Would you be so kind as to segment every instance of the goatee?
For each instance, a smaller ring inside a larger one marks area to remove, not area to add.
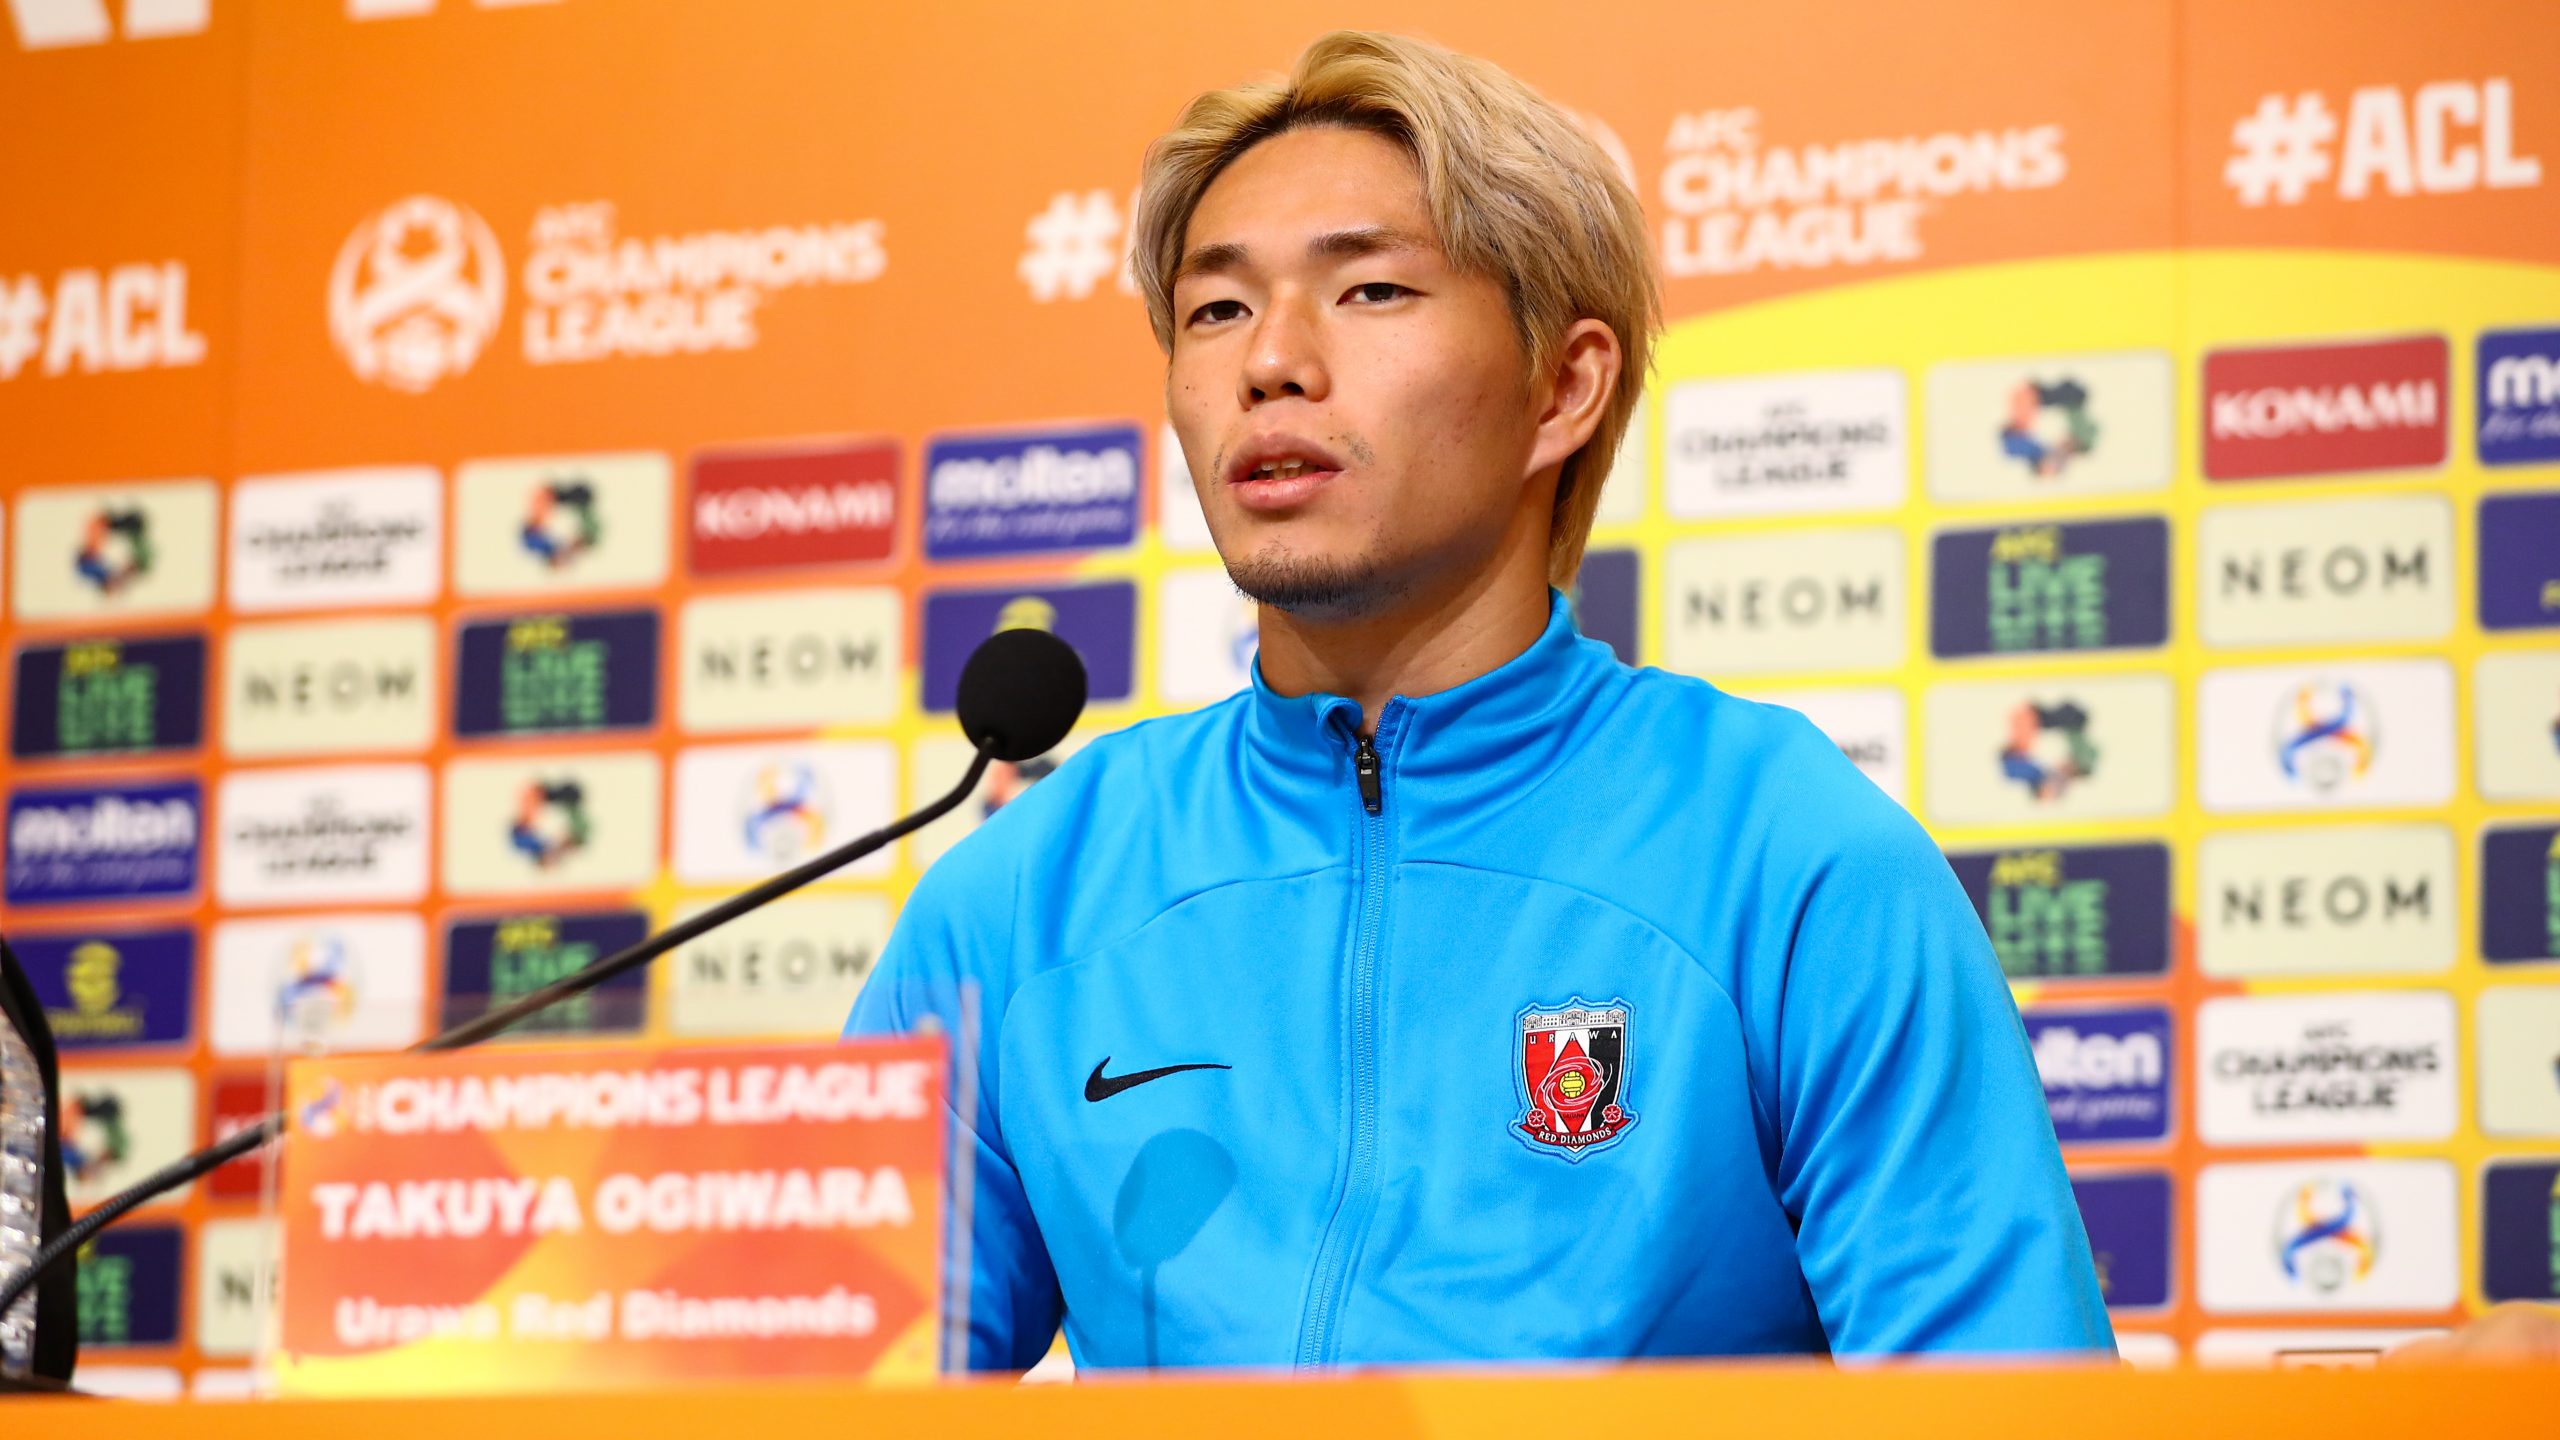
[[[1401,598],[1408,587],[1402,579],[1388,575],[1375,557],[1363,556],[1347,560],[1316,560],[1276,548],[1226,562],[1227,575],[1238,590],[1256,603],[1307,619],[1352,619],[1375,613]]]

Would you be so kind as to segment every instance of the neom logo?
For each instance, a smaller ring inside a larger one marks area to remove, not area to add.
[[[2448,346],[2441,336],[2379,342],[2222,350],[2207,354],[2204,367],[2205,403],[2204,469],[2211,480],[2245,480],[2335,472],[2431,467],[2442,464],[2446,454]]]

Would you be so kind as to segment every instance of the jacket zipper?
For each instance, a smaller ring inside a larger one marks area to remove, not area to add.
[[[1352,959],[1349,1110],[1351,1141],[1345,1182],[1319,1244],[1298,1346],[1297,1368],[1314,1369],[1332,1363],[1336,1329],[1347,1294],[1347,1275],[1362,1243],[1374,1203],[1376,1179],[1378,978],[1388,869],[1380,750],[1368,736],[1357,736],[1352,760],[1364,819],[1360,824],[1361,906]],[[1376,735],[1391,746],[1400,702],[1390,701],[1381,713]]]

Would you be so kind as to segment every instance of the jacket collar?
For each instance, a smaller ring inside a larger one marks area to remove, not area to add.
[[[1445,783],[1481,784],[1485,776],[1543,764],[1571,735],[1602,690],[1619,682],[1626,673],[1606,645],[1579,636],[1565,595],[1550,587],[1548,623],[1526,650],[1505,663],[1446,691],[1419,697],[1393,696],[1383,713],[1375,743],[1385,761],[1391,788],[1400,781],[1422,787],[1418,799],[1434,799]],[[1248,735],[1254,763],[1312,783],[1350,782],[1349,763],[1361,717],[1356,700],[1324,692],[1289,698],[1272,691],[1257,657],[1253,665]]]

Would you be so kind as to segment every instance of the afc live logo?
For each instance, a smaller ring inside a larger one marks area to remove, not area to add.
[[[199,635],[146,638],[80,640],[66,645],[29,646],[18,652],[10,752],[21,759],[193,749],[200,743],[203,728],[206,643]]]
[[[1933,542],[1932,652],[1946,658],[2041,651],[2149,647],[2165,642],[2169,628],[2169,532],[2165,519],[2144,518],[1942,532]]]
[[[2240,481],[2327,473],[2436,467],[2444,462],[2447,449],[2448,345],[2440,335],[2412,339],[2218,350],[2207,354],[2203,369],[2203,471],[2211,481]]]
[[[104,1232],[81,1251],[76,1280],[80,1345],[112,1348],[174,1345],[179,1337],[185,1231],[177,1225],[123,1225]]]
[[[2140,844],[2028,848],[1949,855],[1949,862],[1986,928],[2004,972],[2014,979],[2064,979],[2165,973],[2170,960],[2170,852],[2164,844]]]
[[[2487,828],[2481,837],[2481,958],[2494,964],[2560,961],[2560,825]]]
[[[2547,1160],[2491,1162],[2482,1176],[2482,1291],[2491,1302],[2560,1300],[2560,1163]]]
[[[455,921],[448,927],[442,1024],[454,1026],[534,992],[645,939],[648,929],[646,912],[620,910],[582,913],[523,913]],[[648,994],[646,968],[626,971],[528,1018],[510,1032],[598,1034],[636,1032],[644,1025]]]
[[[465,624],[458,638],[453,731],[464,737],[647,728],[655,723],[659,654],[659,615],[653,608],[605,613],[524,615]]]

